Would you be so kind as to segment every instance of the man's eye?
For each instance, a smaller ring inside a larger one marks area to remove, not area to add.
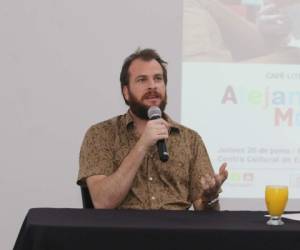
[[[139,77],[138,82],[143,82],[147,79],[143,78],[140,78]]]
[[[157,76],[156,78],[155,76],[155,80],[161,81],[163,78],[161,76]]]

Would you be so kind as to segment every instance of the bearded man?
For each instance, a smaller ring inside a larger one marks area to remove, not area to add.
[[[80,152],[80,169],[77,183],[88,187],[94,207],[109,209],[158,209],[181,210],[189,209],[193,205],[195,210],[211,209],[215,210],[219,209],[218,196],[221,186],[227,177],[226,163],[222,164],[217,174],[214,173],[206,148],[200,136],[194,131],[175,122],[164,112],[167,102],[167,76],[166,63],[155,50],[151,49],[138,50],[125,59],[120,75],[121,89],[125,102],[129,107],[129,112],[92,126],[86,133]],[[168,151],[169,161],[161,161],[158,153],[156,143],[161,140],[165,141]],[[161,118],[152,120],[148,118],[148,108],[157,106],[162,112]]]

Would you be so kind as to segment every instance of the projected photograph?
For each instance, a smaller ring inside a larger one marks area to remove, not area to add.
[[[183,0],[183,60],[189,62],[197,61],[208,62],[235,62],[275,64],[300,64],[300,5],[299,0]]]

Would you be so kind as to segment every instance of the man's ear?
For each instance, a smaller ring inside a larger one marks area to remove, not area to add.
[[[123,95],[126,101],[129,101],[129,94],[128,87],[126,84],[124,87],[123,85],[122,93],[123,91]]]

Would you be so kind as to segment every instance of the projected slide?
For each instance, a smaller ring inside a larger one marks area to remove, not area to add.
[[[224,187],[223,197],[238,198],[262,198],[264,194],[264,185],[269,184],[281,184],[290,186],[290,198],[300,198],[300,38],[300,2],[293,0],[247,0],[242,1],[232,0],[184,0],[183,27],[183,69],[182,92],[182,123],[198,131],[206,143],[213,165],[217,169],[224,162],[228,162],[230,173],[228,180]]]

